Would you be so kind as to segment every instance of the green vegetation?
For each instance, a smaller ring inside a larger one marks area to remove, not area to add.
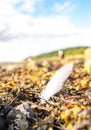
[[[85,49],[87,49],[87,47],[74,47],[76,48],[72,48],[64,49],[63,51],[65,55],[75,55],[84,54]]]
[[[87,47],[74,47],[74,48],[60,49],[61,50],[63,50],[65,56],[70,56],[79,55],[83,55],[85,50]],[[59,50],[57,50],[52,52],[41,54],[40,55],[31,57],[31,58],[35,59],[44,58],[57,57],[58,56],[58,52]]]

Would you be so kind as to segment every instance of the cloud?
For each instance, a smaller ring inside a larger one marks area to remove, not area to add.
[[[49,16],[47,15],[36,16],[32,15],[37,11],[35,5],[40,2],[43,2],[43,0],[15,0],[17,1],[11,0],[1,0],[0,7],[1,11],[0,12],[0,55],[0,61],[18,61],[30,55],[33,55],[41,53],[48,51],[56,50],[56,49],[69,47],[81,45],[90,45],[91,38],[90,33],[91,35],[91,28],[78,28],[74,23],[70,15],[64,15],[64,13],[59,13],[53,14]],[[53,8],[50,6],[55,12],[69,12],[73,9],[75,8],[71,2],[72,1],[67,1],[63,4],[57,3],[53,6]]]
[[[69,13],[74,10],[77,6],[76,4],[72,4],[72,2],[71,1],[67,1],[61,4],[59,3],[54,4],[54,6],[52,8],[53,11],[60,13]]]
[[[49,17],[34,17],[27,15],[21,14],[17,14],[19,15],[10,16],[5,18],[1,17],[2,21],[0,23],[2,26],[3,27],[5,27],[0,31],[5,33],[5,38],[6,36],[10,38],[10,37],[13,38],[10,36],[13,36],[17,38],[26,37],[45,37],[56,36],[60,36],[67,35],[75,33],[74,30],[74,26],[69,17],[61,15],[57,15],[55,18],[55,16]],[[6,32],[3,30],[7,30]],[[7,23],[5,22],[6,20],[7,22]],[[1,38],[2,36],[2,35],[0,36]]]
[[[14,1],[10,0],[1,0],[2,10],[1,8],[2,14],[1,16],[0,14],[0,40],[2,41],[13,40],[17,40],[23,38],[30,38],[30,42],[31,40],[31,38],[51,38],[66,37],[76,35],[83,32],[79,32],[79,28],[74,24],[70,16],[68,15],[58,14],[50,16],[38,16],[34,17],[32,14],[28,15],[30,14],[21,13],[20,9],[21,10],[24,10],[29,11],[33,13],[33,12],[28,9],[30,9],[34,8],[34,10],[36,10],[35,6],[37,2],[43,2],[43,0],[18,0]],[[67,1],[62,4],[56,3],[55,4],[53,7],[56,11],[62,11],[70,9],[73,7],[71,1]],[[3,7],[7,9],[3,11]],[[8,10],[8,9],[10,6],[10,10]],[[5,15],[3,14],[6,13]],[[15,6],[16,5],[18,6]],[[50,7],[51,9],[51,6]],[[84,30],[83,31],[84,33]]]
[[[35,6],[37,3],[43,1],[41,0],[6,0],[8,1],[4,0],[1,0],[0,3],[0,15],[13,15],[19,13],[25,13],[23,12],[30,13],[34,13],[36,10]]]
[[[79,33],[75,35],[76,34],[67,36],[59,37],[61,36],[57,37],[56,36],[52,37],[36,37],[32,38],[28,37],[18,39],[10,41],[5,42],[7,43],[1,42],[0,43],[0,61],[3,62],[13,61],[14,62],[23,60],[23,59],[32,55],[36,55],[42,53],[50,52],[51,51],[60,49],[69,47],[82,46],[91,46],[91,35],[90,37],[91,32],[91,28],[89,29],[79,29],[78,31]]]
[[[41,16],[33,17],[32,14],[33,13],[36,11],[35,5],[39,2],[43,2],[43,0],[18,0],[14,1],[10,0],[1,0],[1,5],[0,3],[1,8],[0,8],[2,13],[1,14],[3,15],[0,15],[0,27],[1,27],[0,31],[2,35],[1,34],[0,39],[5,41],[6,40],[12,40],[14,37],[14,40],[19,38],[28,37],[45,37],[62,36],[74,34],[76,33],[74,27],[74,26],[69,16],[65,16],[60,14],[55,16]],[[59,7],[58,8],[58,9],[65,10],[66,8],[70,8],[71,4],[71,2],[67,1],[69,2],[62,3],[64,4],[60,6],[57,2],[57,4],[55,4],[55,8]],[[24,11],[30,13],[30,15],[23,12],[21,11]],[[6,30],[8,31],[3,31]]]
[[[30,36],[31,32],[32,33],[31,31],[33,27],[32,27],[34,20],[32,16],[32,15],[35,11],[36,10],[35,6],[38,2],[42,2],[42,0],[15,0],[17,1],[11,0],[1,0],[0,3],[0,35],[1,33],[0,38],[1,42],[2,40],[6,41],[4,40],[10,40],[14,38],[14,39],[16,38],[20,38],[24,36]],[[27,13],[24,13],[25,12]],[[29,13],[31,14],[28,14]],[[8,31],[5,31],[6,30]]]
[[[34,13],[36,9],[35,6],[36,2],[39,2],[39,0],[25,0],[25,2],[24,0],[19,8],[19,10],[27,13]]]

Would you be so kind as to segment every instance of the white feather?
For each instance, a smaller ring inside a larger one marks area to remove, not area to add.
[[[44,103],[44,100],[48,100],[49,98],[55,94],[60,91],[66,79],[67,79],[71,72],[73,68],[73,64],[69,64],[65,65],[56,72],[48,83],[46,87],[42,90],[40,94],[41,102],[42,103]]]

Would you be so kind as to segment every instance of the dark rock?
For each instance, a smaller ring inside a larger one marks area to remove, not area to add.
[[[34,114],[33,116],[33,112],[29,104],[25,103],[21,104],[15,107],[8,113],[6,118],[8,126],[8,130],[29,130],[30,125],[31,126],[33,120]]]

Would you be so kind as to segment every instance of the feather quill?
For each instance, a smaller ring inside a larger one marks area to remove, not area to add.
[[[51,96],[55,95],[55,94],[61,90],[64,83],[69,76],[73,68],[73,64],[67,64],[63,66],[63,67],[56,71],[56,72],[48,83],[46,87],[42,90],[40,94],[41,101],[42,105],[45,101],[45,100],[49,100]]]

